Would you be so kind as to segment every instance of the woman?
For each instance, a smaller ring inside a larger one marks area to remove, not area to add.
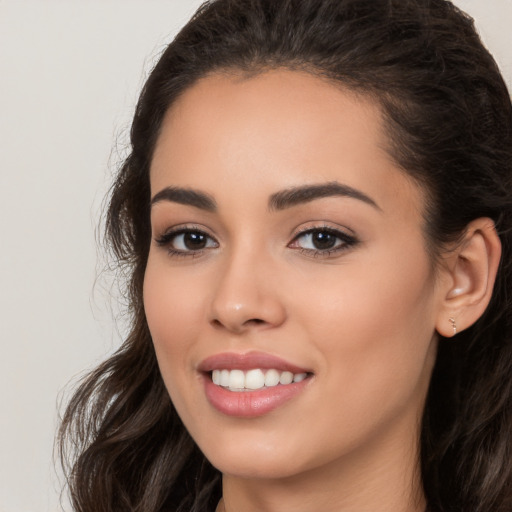
[[[129,296],[133,316],[132,329],[123,347],[84,381],[67,408],[61,432],[61,447],[70,441],[77,454],[70,471],[70,489],[76,511],[304,511],[503,512],[511,510],[512,343],[509,300],[512,187],[512,112],[509,94],[496,66],[476,34],[471,20],[446,0],[217,0],[205,4],[164,52],[142,91],[132,126],[132,150],[113,187],[107,219],[107,237],[121,264],[130,268]]]

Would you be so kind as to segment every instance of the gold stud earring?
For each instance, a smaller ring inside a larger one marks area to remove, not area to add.
[[[452,317],[450,317],[449,320],[452,325],[453,331],[453,335],[456,335],[457,333],[457,328],[455,319]]]

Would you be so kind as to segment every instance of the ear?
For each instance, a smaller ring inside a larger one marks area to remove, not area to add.
[[[501,255],[501,243],[492,220],[488,218],[480,218],[471,222],[467,227],[464,237],[454,250],[447,253],[442,270],[444,277],[441,288],[441,306],[439,310],[436,325],[437,332],[443,336],[450,337],[474,324],[482,315],[490,302]]]

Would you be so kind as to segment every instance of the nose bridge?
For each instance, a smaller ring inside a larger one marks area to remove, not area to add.
[[[274,284],[276,273],[276,269],[271,256],[267,251],[254,251],[254,245],[248,239],[230,248],[220,267],[212,300],[211,320],[214,324],[222,326],[233,332],[239,332],[257,325],[277,326],[285,320],[285,309]]]

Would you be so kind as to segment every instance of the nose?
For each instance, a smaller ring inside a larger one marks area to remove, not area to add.
[[[274,265],[267,259],[256,258],[252,251],[242,251],[223,262],[223,268],[219,270],[211,304],[210,323],[217,328],[223,328],[233,333],[239,334],[252,329],[276,327],[285,322],[286,312],[277,283],[278,272]]]

